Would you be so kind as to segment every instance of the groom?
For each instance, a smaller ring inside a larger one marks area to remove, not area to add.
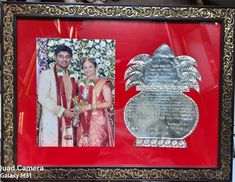
[[[77,113],[73,109],[73,102],[72,98],[76,95],[76,81],[74,75],[69,74],[68,67],[71,61],[72,57],[72,50],[68,46],[62,45],[58,45],[55,51],[55,66],[51,69],[44,71],[40,74],[38,92],[38,100],[42,107],[42,112],[39,129],[39,146],[73,146],[73,141],[74,139],[73,132],[72,119],[77,117]]]

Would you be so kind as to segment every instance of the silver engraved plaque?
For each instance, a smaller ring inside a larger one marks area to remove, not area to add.
[[[136,137],[136,146],[163,147],[185,148],[187,145],[184,139],[191,134],[196,127],[198,121],[199,115],[197,104],[188,96],[183,93],[188,92],[190,88],[192,88],[199,92],[199,86],[198,81],[201,81],[201,77],[196,68],[197,64],[193,58],[189,56],[178,56],[176,57],[168,45],[164,44],[154,52],[153,56],[142,54],[136,56],[128,63],[128,67],[125,73],[126,85],[126,90],[134,86],[140,92],[129,100],[125,107],[124,116],[125,124],[132,135]]]

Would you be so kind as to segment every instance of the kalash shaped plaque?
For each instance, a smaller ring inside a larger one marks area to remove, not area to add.
[[[129,61],[127,69],[125,73],[126,86],[126,90],[130,89],[131,87],[136,86],[136,90],[140,92],[129,100],[125,107],[124,116],[125,124],[132,135],[136,137],[135,146],[158,147],[187,148],[187,144],[184,139],[193,132],[197,125],[199,117],[199,112],[198,107],[194,100],[185,94],[184,92],[189,92],[189,89],[192,88],[199,92],[199,85],[198,81],[201,81],[201,77],[197,69],[197,63],[195,59],[189,56],[182,55],[176,57],[174,53],[168,45],[164,44],[153,52],[153,56],[146,54],[139,54]]]

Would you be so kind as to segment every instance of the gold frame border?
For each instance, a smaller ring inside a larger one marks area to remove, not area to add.
[[[111,180],[120,179],[125,180],[129,179],[134,180],[140,179],[145,180],[163,180],[167,179],[174,180],[186,180],[190,181],[197,180],[231,180],[232,158],[232,134],[233,112],[232,108],[233,100],[233,70],[234,48],[234,27],[235,9],[227,8],[180,7],[172,7],[126,6],[84,5],[59,5],[45,4],[3,3],[2,31],[3,37],[2,84],[2,114],[2,120],[3,124],[2,133],[3,140],[2,147],[3,162],[4,166],[13,166],[15,153],[14,148],[14,128],[13,124],[15,115],[14,108],[15,99],[14,70],[15,66],[14,43],[14,25],[17,16],[35,17],[42,16],[50,18],[55,17],[65,17],[72,18],[77,17],[114,18],[125,19],[142,18],[146,20],[157,19],[162,19],[166,21],[171,20],[179,20],[188,22],[197,20],[202,21],[222,21],[224,26],[222,55],[223,62],[221,76],[223,80],[221,87],[220,114],[220,132],[219,167],[214,169],[176,169],[152,168],[148,169],[144,168],[123,168],[119,167],[115,168],[62,168],[58,167],[52,168],[47,168],[43,171],[32,173],[33,179],[88,179]]]

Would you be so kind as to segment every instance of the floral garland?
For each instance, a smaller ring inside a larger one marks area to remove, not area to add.
[[[79,84],[79,94],[78,101],[79,103],[84,102],[87,104],[92,104],[92,95],[93,89],[95,85],[95,80],[90,80],[88,84],[86,81],[87,80],[81,80]],[[80,116],[81,124],[82,124],[83,132],[84,136],[87,136],[89,132],[90,125],[90,121],[92,112],[90,109],[87,113],[86,118],[84,113],[83,112]],[[84,98],[85,87],[87,86],[88,88],[88,97],[86,98]]]
[[[65,87],[63,79],[64,73],[64,71],[60,68],[57,69],[55,65],[54,70],[54,72],[56,80],[57,94],[57,104],[64,107],[66,109],[68,108],[67,104],[67,100],[65,92]],[[72,98],[75,96],[76,92],[76,87],[75,74],[74,74],[71,72],[69,72],[69,74],[72,84]],[[59,146],[63,145],[62,144],[62,134],[61,130],[62,124],[62,118],[60,117],[58,117],[58,122],[59,128],[58,132],[59,138]],[[72,123],[71,119],[67,118],[65,118],[65,122],[66,128],[70,128],[72,124]],[[68,135],[65,135],[65,139],[72,139],[72,136]],[[71,100],[70,107],[71,109],[74,105],[74,104],[73,100]],[[62,99],[62,104],[61,101],[61,97]]]
[[[80,86],[85,87],[86,85],[91,86],[93,86],[93,88],[95,84],[95,80],[91,79],[87,85],[87,81],[84,79],[80,81],[79,86],[80,88]]]

